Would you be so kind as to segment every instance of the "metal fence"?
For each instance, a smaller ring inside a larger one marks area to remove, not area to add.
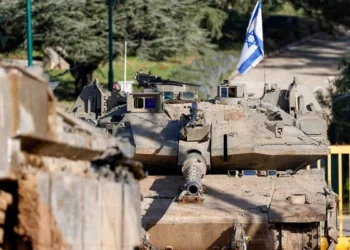
[[[338,225],[339,233],[338,244],[336,248],[338,250],[350,250],[350,190],[343,189],[345,184],[349,189],[350,173],[350,145],[338,145],[336,146],[330,146],[330,154],[326,157],[317,161],[316,163],[311,166],[306,167],[309,169],[313,167],[319,168],[324,167],[326,172],[326,176],[327,182],[339,196]],[[322,239],[322,245],[321,249],[327,249],[326,243],[326,239]]]

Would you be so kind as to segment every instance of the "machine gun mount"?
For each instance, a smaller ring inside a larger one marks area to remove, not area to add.
[[[138,83],[138,87],[142,87],[148,89],[154,89],[159,85],[164,85],[177,86],[181,87],[185,85],[188,86],[200,87],[200,85],[198,84],[189,83],[171,80],[169,79],[163,79],[162,77],[153,75],[151,72],[145,73],[144,74],[142,71],[138,71],[135,77]]]

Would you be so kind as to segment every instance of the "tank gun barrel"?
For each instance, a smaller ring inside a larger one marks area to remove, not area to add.
[[[194,196],[199,196],[202,189],[202,185],[201,180],[206,173],[206,165],[205,160],[201,154],[197,152],[192,152],[187,155],[183,165],[182,168],[182,172],[186,180],[186,182],[185,187],[189,195]]]

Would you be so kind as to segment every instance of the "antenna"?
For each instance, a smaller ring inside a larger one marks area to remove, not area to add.
[[[127,42],[125,39],[125,51],[124,55],[125,53],[124,58],[124,92],[126,92],[126,81],[127,65]]]

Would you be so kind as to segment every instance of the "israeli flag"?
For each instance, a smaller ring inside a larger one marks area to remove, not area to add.
[[[262,60],[264,55],[263,32],[261,2],[259,0],[256,5],[252,13],[251,17],[247,31],[244,45],[241,54],[239,62],[237,66],[237,69],[242,76],[258,64]]]

